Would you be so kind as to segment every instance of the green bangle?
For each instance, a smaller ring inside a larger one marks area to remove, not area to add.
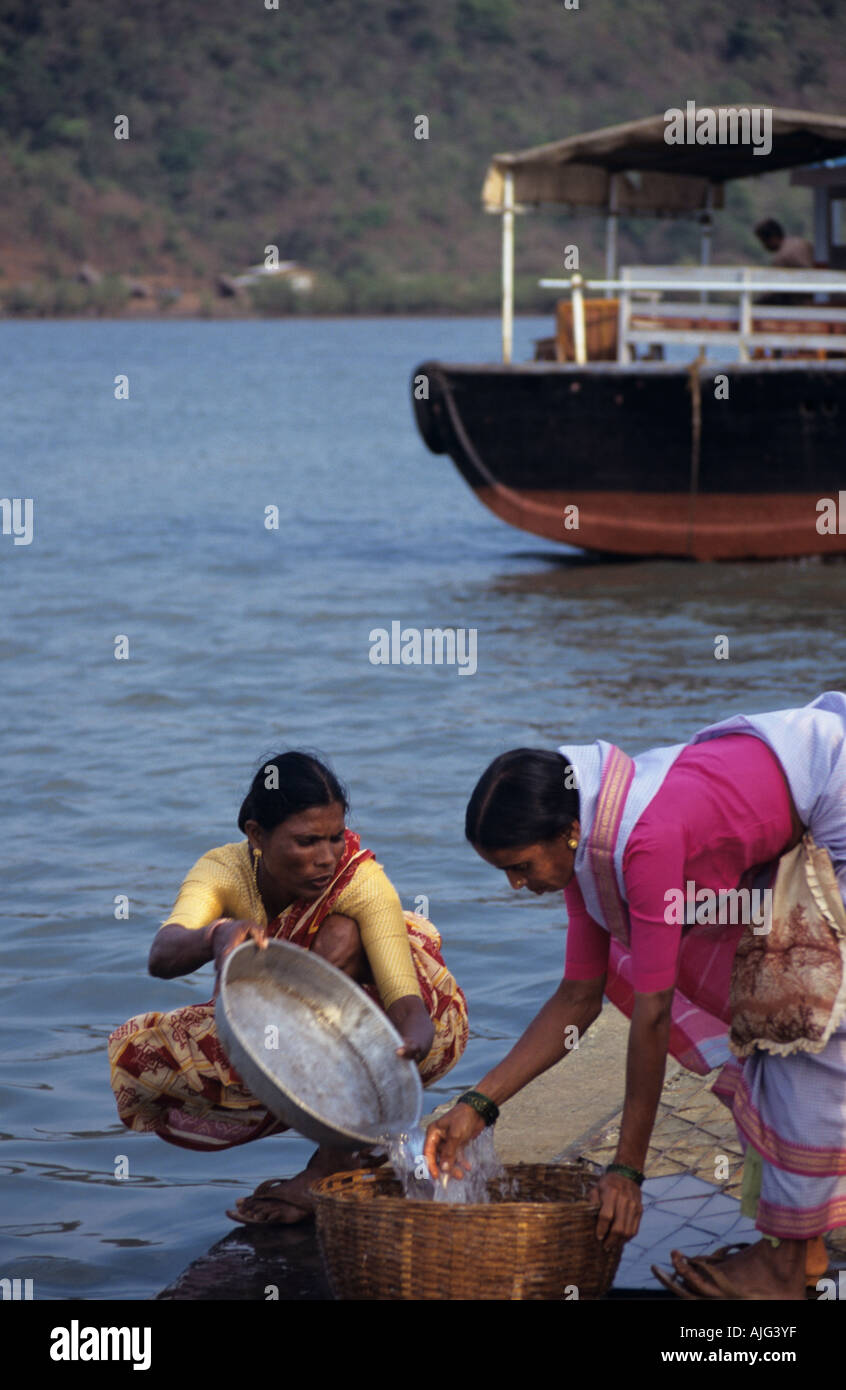
[[[613,1173],[624,1177],[634,1182],[640,1187],[646,1178],[644,1173],[630,1166],[616,1163],[612,1163],[607,1166],[605,1171],[609,1174]]]
[[[499,1109],[495,1102],[478,1091],[470,1090],[460,1096],[457,1102],[466,1104],[475,1110],[484,1121],[486,1126],[490,1126],[495,1123],[499,1115]]]

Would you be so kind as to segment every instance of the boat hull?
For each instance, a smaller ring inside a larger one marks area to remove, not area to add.
[[[526,364],[518,366],[458,365],[429,361],[415,369],[412,388],[417,425],[431,451],[449,454],[479,499],[504,521],[549,540],[589,550],[632,555],[686,557],[705,561],[846,553],[846,514],[842,530],[829,531],[831,510],[845,485],[846,361],[777,362],[679,367],[661,363]]]

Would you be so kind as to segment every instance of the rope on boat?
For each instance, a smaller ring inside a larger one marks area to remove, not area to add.
[[[696,518],[696,509],[699,493],[702,417],[700,372],[706,361],[705,349],[701,348],[698,354],[688,368],[688,384],[691,394],[691,446],[689,480],[689,497],[686,547],[688,556],[693,555],[693,534]],[[450,385],[445,377],[441,377],[440,383],[448,415],[457,439],[475,469],[491,488],[514,499],[521,507],[526,508],[525,500],[511,488],[497,480],[483,462],[468,436],[455,403]]]
[[[699,353],[688,368],[688,384],[691,394],[691,446],[689,484],[689,498],[687,532],[687,552],[690,557],[693,552],[693,534],[696,518],[696,508],[698,499],[700,470],[702,414],[701,405],[701,381],[700,372],[706,360],[705,348],[700,347]]]
[[[510,494],[520,501],[519,494],[514,493],[508,486],[497,481],[478,455],[465,430],[453,398],[451,387],[446,377],[441,376],[440,383],[450,421],[460,444],[475,468],[492,489]]]

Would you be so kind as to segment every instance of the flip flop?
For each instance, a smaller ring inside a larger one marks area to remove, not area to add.
[[[710,1282],[717,1292],[693,1295],[701,1301],[784,1301],[778,1297],[750,1293],[732,1283],[723,1271],[720,1262],[710,1264],[706,1258],[689,1257],[687,1261],[688,1266],[704,1281]],[[672,1287],[666,1278],[660,1280],[667,1288]],[[653,1270],[659,1278],[661,1273],[653,1266]],[[681,1298],[690,1295],[678,1293]]]
[[[654,1265],[650,1267],[656,1278],[677,1297],[699,1301],[710,1301],[715,1298],[719,1298],[719,1294],[707,1295],[697,1293],[684,1282],[684,1276],[675,1269],[669,1274]],[[736,1242],[718,1248],[709,1254],[694,1257],[697,1263],[705,1266],[721,1264],[734,1253],[749,1247],[750,1242]]]
[[[721,1247],[709,1254],[695,1257],[700,1263],[707,1264],[717,1264],[722,1263],[733,1253],[749,1248],[751,1242],[737,1242]]]
[[[720,1292],[717,1296],[727,1301],[762,1301],[762,1296],[750,1294],[732,1284],[718,1265],[705,1265],[705,1273],[701,1276],[708,1278]],[[687,1261],[699,1274],[703,1273],[695,1268],[699,1262],[693,1258]],[[772,1301],[783,1301],[778,1299]]]
[[[291,1179],[276,1179],[263,1181],[251,1195],[238,1200],[235,1209],[227,1210],[226,1215],[235,1221],[250,1225],[295,1225],[314,1215],[313,1205],[305,1198],[298,1199],[288,1196],[274,1195],[273,1189],[288,1185]],[[280,1211],[284,1207],[292,1208],[303,1213],[292,1220],[283,1218]]]
[[[725,1295],[719,1292],[708,1294],[697,1293],[683,1281],[683,1276],[674,1270],[670,1274],[656,1265],[652,1265],[651,1270],[656,1279],[666,1288],[678,1298],[690,1301],[721,1301],[725,1300]],[[706,1263],[703,1279],[711,1277]],[[688,1263],[695,1266],[696,1260],[691,1258]]]

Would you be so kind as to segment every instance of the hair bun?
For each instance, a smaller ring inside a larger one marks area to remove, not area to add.
[[[254,820],[266,831],[270,831],[289,817],[314,807],[331,805],[336,802],[342,805],[345,813],[349,810],[346,792],[332,771],[311,755],[295,751],[290,751],[262,760],[242,804],[237,825],[243,834],[247,821]],[[271,779],[276,785],[267,786],[269,768],[277,775]]]

